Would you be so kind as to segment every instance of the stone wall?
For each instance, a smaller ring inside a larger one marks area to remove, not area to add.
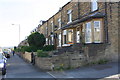
[[[36,55],[35,60],[35,66],[36,66],[41,69],[44,70],[51,70],[52,68],[51,69],[52,65],[52,61],[51,63],[52,58],[45,58],[37,57]]]
[[[28,62],[31,62],[31,53],[27,52],[22,53],[24,52],[20,52],[19,55],[21,57]]]
[[[119,47],[118,42],[118,33],[119,21],[118,23],[119,18],[118,20],[119,16],[118,12],[119,10],[118,11],[119,6],[118,8],[118,3],[107,3],[107,15],[108,29],[108,45],[105,51],[105,55],[107,59],[109,59],[113,61],[118,61],[118,45]]]
[[[35,65],[41,69],[47,70],[51,70],[62,67],[66,69],[67,68],[76,68],[82,66],[86,64],[85,61],[86,63],[86,59],[84,54],[80,54],[79,52],[73,52],[75,53],[71,52],[67,52],[59,55],[53,55],[52,57],[46,58],[36,57],[35,60]]]

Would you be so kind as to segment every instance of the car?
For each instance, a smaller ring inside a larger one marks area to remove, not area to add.
[[[6,73],[6,63],[7,59],[2,51],[0,49],[0,71],[2,71],[2,75],[5,75]]]
[[[10,58],[10,53],[8,51],[4,51],[5,56],[6,58]]]

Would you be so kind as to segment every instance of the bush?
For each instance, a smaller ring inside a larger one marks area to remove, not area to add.
[[[106,64],[108,61],[109,60],[103,59],[102,59],[98,61],[98,64]]]
[[[48,57],[49,56],[47,52],[45,52],[42,50],[37,50],[37,56],[40,57]]]
[[[27,51],[28,52],[33,52],[31,51],[35,52],[39,49],[38,48],[31,46],[22,46],[15,49],[16,52],[23,52]]]
[[[45,46],[44,46],[42,50],[45,51],[50,51],[54,50],[54,45],[47,45]]]
[[[32,34],[28,36],[28,42],[30,46],[33,46],[38,48],[42,48],[43,47],[45,43],[45,39],[44,35],[37,32],[33,33]]]

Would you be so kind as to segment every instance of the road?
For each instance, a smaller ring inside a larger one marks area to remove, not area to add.
[[[46,72],[44,72],[32,65],[26,62],[18,56],[17,55],[13,56],[11,54],[11,58],[7,60],[7,72],[5,76],[2,77],[9,78],[52,78],[52,76],[51,76]]]

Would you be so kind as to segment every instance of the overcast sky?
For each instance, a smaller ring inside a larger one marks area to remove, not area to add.
[[[17,46],[19,42],[19,23],[20,25],[20,35],[21,41],[25,39],[25,37],[29,35],[32,30],[39,24],[40,20],[46,20],[56,13],[59,9],[61,7],[66,4],[66,3],[70,1],[71,0],[0,0],[0,46],[3,47],[13,46]],[[11,24],[15,24],[16,25],[11,25]]]

